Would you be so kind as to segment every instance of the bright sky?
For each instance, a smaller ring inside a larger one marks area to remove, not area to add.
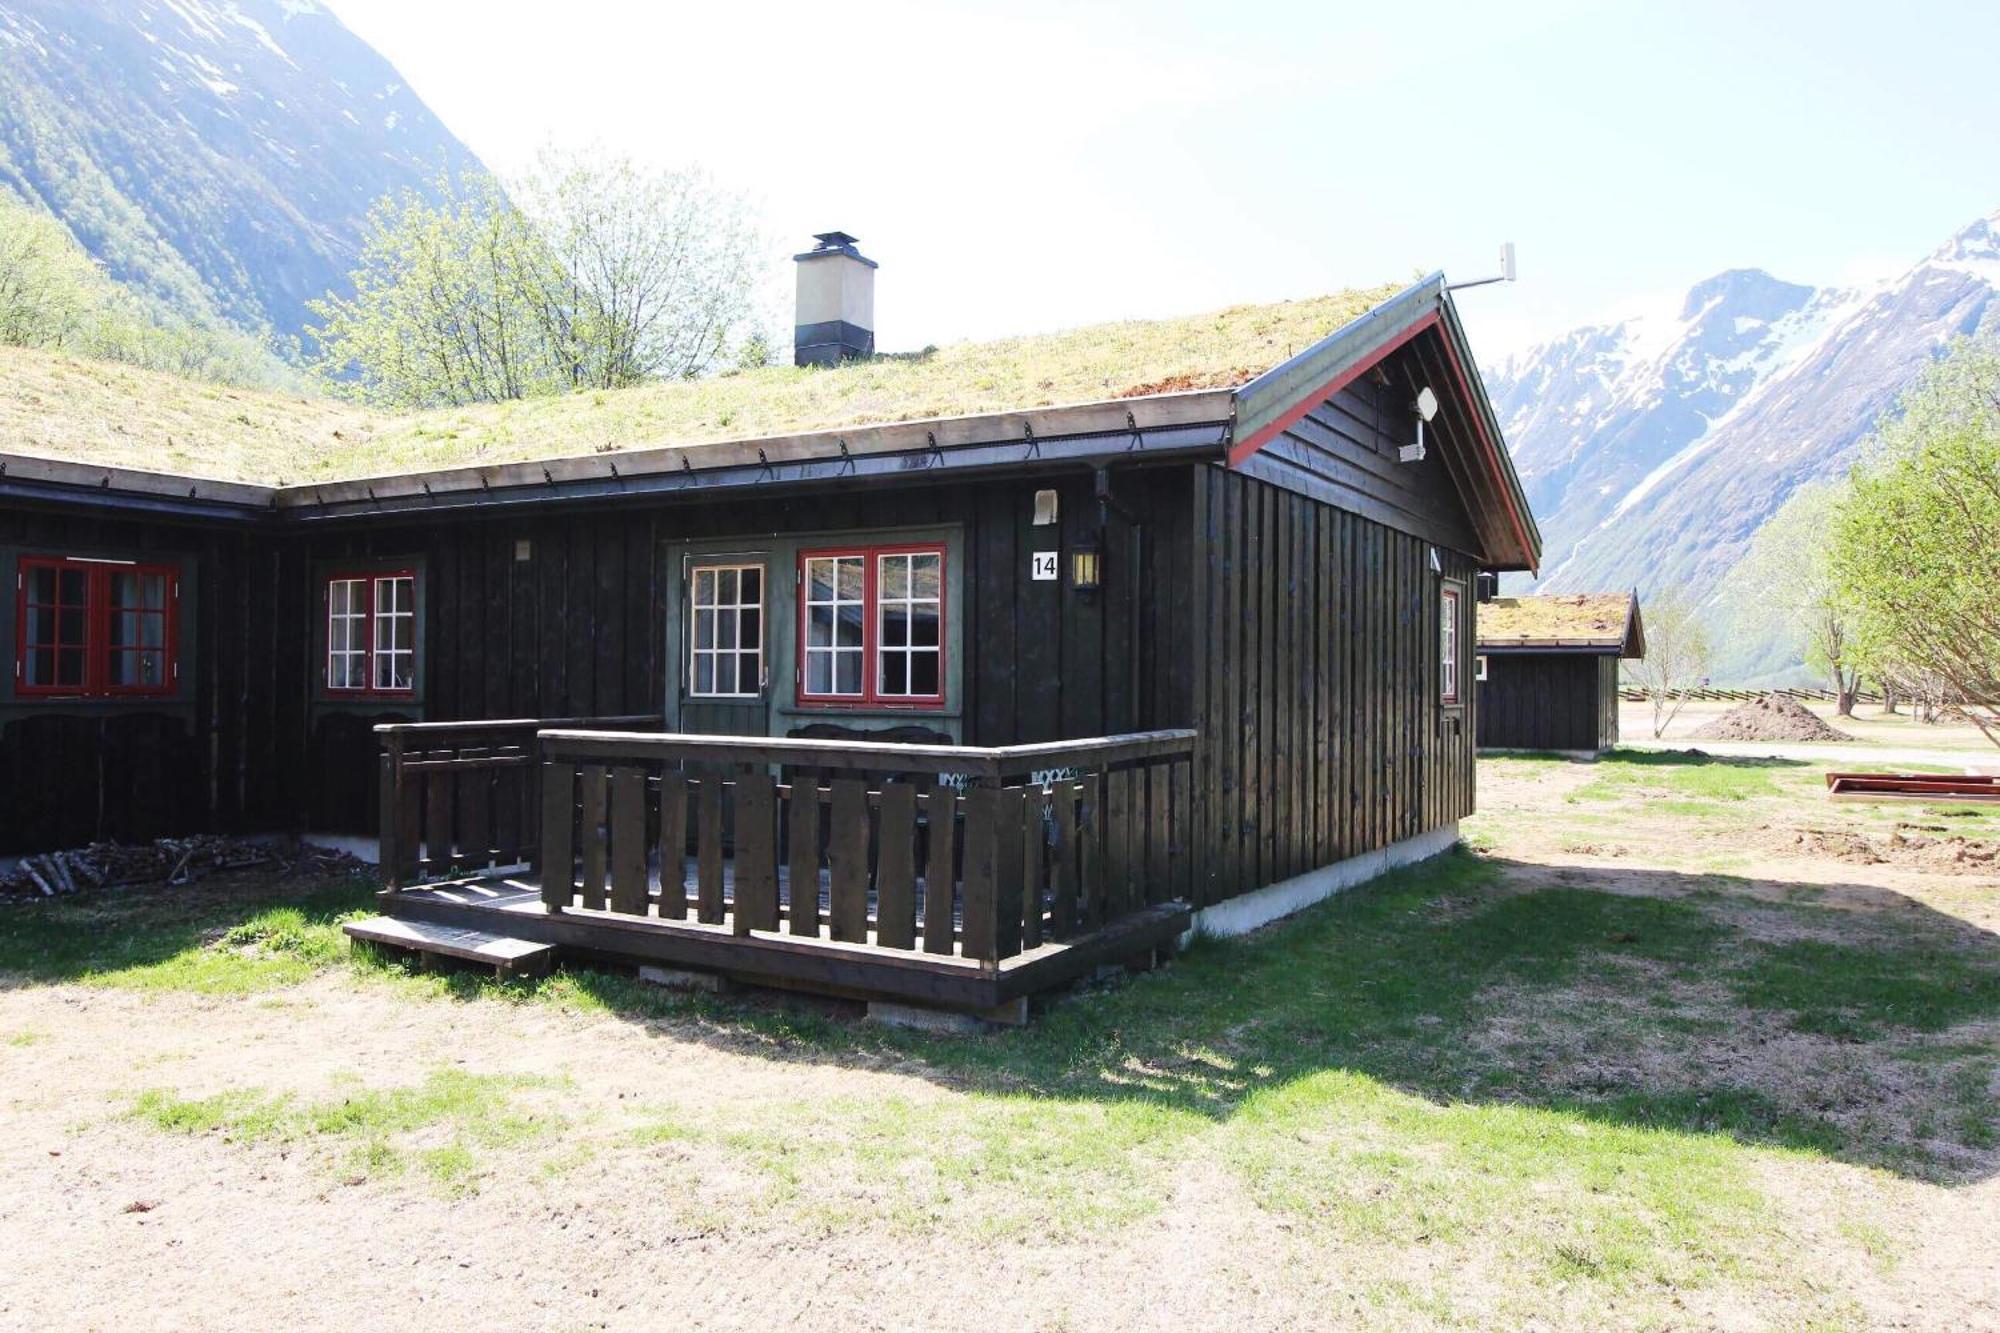
[[[877,340],[883,350],[1308,294],[1442,268],[1461,280],[1494,271],[1500,241],[1518,243],[1522,281],[1460,298],[1476,349],[1486,362],[1650,293],[1676,292],[1725,267],[1755,266],[1815,284],[1899,270],[2000,201],[2000,136],[1992,133],[1992,57],[2000,48],[2000,4],[1683,1],[1650,5],[1521,0],[1481,3],[1064,3],[618,3],[613,0],[326,0],[492,168],[518,169],[541,143],[598,143],[652,162],[701,165],[759,199],[777,245],[774,280],[814,231],[844,228],[878,261]]]

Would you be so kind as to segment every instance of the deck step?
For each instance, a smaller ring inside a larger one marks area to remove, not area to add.
[[[344,924],[344,930],[351,938],[372,944],[416,952],[442,955],[467,961],[493,966],[500,977],[543,975],[549,971],[555,960],[557,946],[479,930],[395,917],[379,916]]]

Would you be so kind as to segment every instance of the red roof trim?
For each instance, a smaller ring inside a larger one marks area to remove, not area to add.
[[[1441,313],[1435,307],[1421,319],[1402,331],[1375,351],[1373,355],[1344,370],[1314,391],[1307,394],[1293,407],[1246,438],[1233,444],[1228,452],[1228,464],[1237,466],[1303,417],[1320,403],[1337,393],[1426,329],[1438,325],[1441,320]]]

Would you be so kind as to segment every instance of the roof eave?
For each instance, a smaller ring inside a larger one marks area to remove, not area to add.
[[[1454,308],[1443,272],[1428,275],[1291,358],[1243,385],[1235,393],[1235,428],[1229,457],[1232,464],[1242,462],[1320,401],[1432,325],[1440,327],[1448,355],[1472,411],[1486,469],[1491,470],[1506,501],[1511,547],[1483,553],[1491,569],[1537,571],[1542,541]]]

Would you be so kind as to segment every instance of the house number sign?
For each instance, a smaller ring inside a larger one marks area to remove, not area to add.
[[[1058,553],[1054,551],[1034,551],[1031,557],[1031,577],[1033,581],[1053,581],[1057,579],[1059,566]]]

